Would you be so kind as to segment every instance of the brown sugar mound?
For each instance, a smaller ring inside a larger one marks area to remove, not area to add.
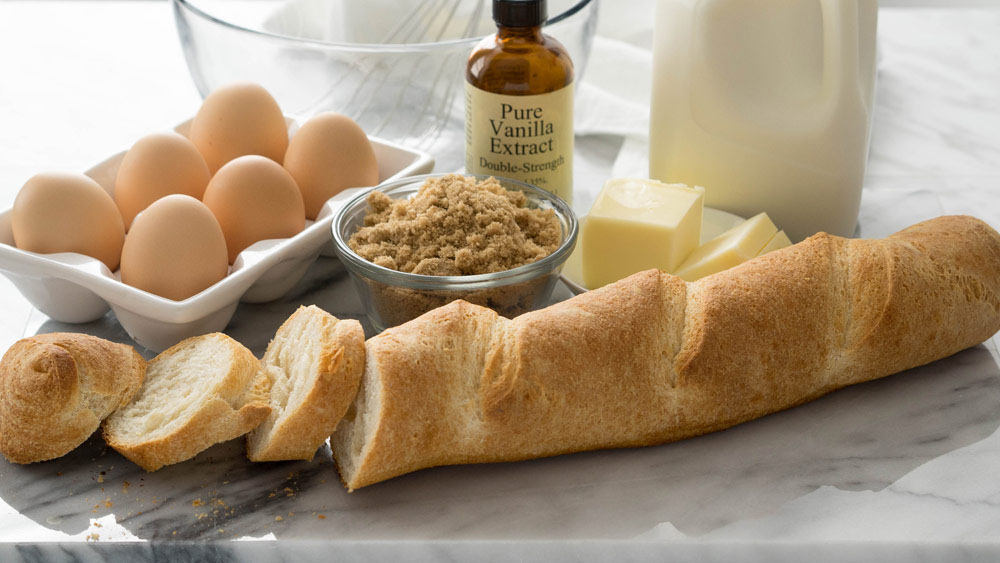
[[[507,190],[493,177],[478,183],[474,177],[451,174],[426,181],[411,199],[394,200],[378,190],[371,192],[367,199],[369,210],[364,219],[364,226],[350,237],[348,244],[353,251],[363,258],[380,266],[404,272],[426,275],[474,275],[504,271],[542,259],[556,250],[562,241],[561,225],[553,210],[528,208],[526,194],[517,190]]]

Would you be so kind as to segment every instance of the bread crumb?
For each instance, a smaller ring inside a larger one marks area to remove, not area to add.
[[[192,501],[192,507],[196,507],[203,506],[204,502],[199,498]]]
[[[326,516],[322,514],[318,514],[320,515],[317,515],[317,518],[321,520],[326,519]]]
[[[275,521],[282,521],[284,517],[280,516],[280,515],[275,517]]]
[[[508,270],[542,259],[556,250],[562,241],[561,225],[553,210],[528,208],[525,192],[505,189],[494,177],[480,182],[473,177],[451,174],[427,180],[412,198],[396,200],[379,191],[372,191],[367,198],[369,210],[364,219],[364,226],[351,236],[348,245],[361,257],[380,266],[404,272],[425,275],[476,275]]]

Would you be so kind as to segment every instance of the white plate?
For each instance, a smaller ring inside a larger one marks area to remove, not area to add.
[[[179,303],[123,284],[117,272],[111,272],[101,261],[76,253],[42,254],[16,249],[11,228],[11,209],[0,213],[0,270],[36,308],[55,320],[70,323],[91,322],[112,309],[122,326],[137,342],[153,351],[160,351],[188,337],[224,329],[231,319],[240,300],[258,303],[277,299],[292,288],[328,245],[332,254],[331,222],[340,206],[366,188],[351,188],[328,200],[316,221],[308,221],[305,229],[292,238],[260,241],[241,252],[227,277],[194,296]],[[372,137],[381,182],[432,172],[435,160],[427,154]],[[124,150],[84,172],[112,194],[118,167],[124,155]],[[173,128],[185,135],[191,126],[189,120]],[[296,124],[289,119],[290,132],[294,132]]]
[[[704,207],[700,243],[703,244],[744,221],[745,219],[732,213],[709,207]],[[577,295],[588,291],[583,282],[581,252],[582,245],[578,243],[575,249],[565,263],[561,272],[561,279],[570,290]],[[578,217],[579,224],[582,229],[586,216]]]

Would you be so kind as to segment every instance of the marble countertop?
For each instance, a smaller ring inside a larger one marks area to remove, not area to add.
[[[834,393],[817,401],[721,432],[660,447],[585,453],[525,462],[424,470],[349,494],[342,488],[326,448],[311,462],[251,464],[243,457],[241,440],[215,446],[190,461],[147,474],[105,446],[98,436],[62,459],[22,467],[0,460],[0,560],[215,560],[296,561],[305,559],[514,560],[881,561],[1000,561],[1000,338],[988,342],[927,366]],[[149,2],[3,2],[0,11],[0,205],[8,207],[22,182],[39,169],[82,170],[152,129],[188,117],[199,102],[183,63],[167,5]],[[971,213],[1000,228],[1000,14],[1000,10],[891,7],[880,11],[879,89],[860,222],[861,236],[883,236],[914,222],[947,213]],[[342,317],[362,318],[364,312],[338,261],[322,258],[289,296],[267,305],[241,305],[228,331],[259,354],[278,325],[298,304],[313,302]],[[4,349],[24,334],[74,329],[128,342],[113,316],[88,325],[60,325],[35,312],[5,279],[0,279],[0,344]],[[578,137],[577,175],[591,192],[612,171],[623,138],[607,134]],[[602,21],[603,39],[642,47],[649,34],[617,26],[618,14]],[[569,296],[560,286],[556,299]]]

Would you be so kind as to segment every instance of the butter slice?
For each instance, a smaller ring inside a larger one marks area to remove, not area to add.
[[[680,266],[674,271],[675,275],[687,281],[694,281],[701,278],[736,266],[756,256],[776,234],[778,230],[766,213],[760,213],[727,231],[694,250]]]
[[[791,242],[789,238],[783,230],[779,230],[763,248],[758,252],[757,257],[768,253],[772,251],[791,246]]]
[[[590,210],[582,229],[580,242],[584,285],[592,290],[641,271],[654,268],[672,271],[698,246],[702,221],[704,189],[680,184],[667,184],[653,180],[623,178],[608,180]]]

